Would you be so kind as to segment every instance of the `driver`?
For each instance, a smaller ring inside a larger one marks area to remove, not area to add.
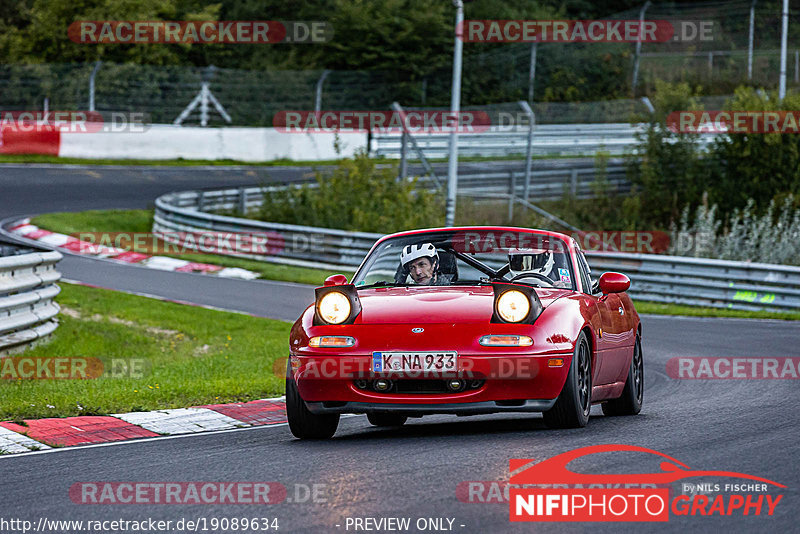
[[[442,277],[438,271],[439,263],[439,255],[434,245],[430,243],[423,243],[421,244],[408,245],[403,248],[401,255],[401,263],[405,271],[407,271],[415,284],[422,285],[447,285],[447,281]]]

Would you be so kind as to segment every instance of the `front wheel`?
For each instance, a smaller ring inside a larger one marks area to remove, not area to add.
[[[634,346],[634,350],[629,371],[622,394],[619,398],[611,400],[602,404],[603,413],[607,416],[630,415],[635,415],[639,413],[643,404],[644,370],[640,337],[637,334]]]
[[[294,378],[286,377],[286,408],[289,427],[294,436],[301,439],[326,439],[332,437],[337,430],[340,414],[314,414],[309,411],[299,394]]]
[[[569,372],[564,386],[553,408],[543,413],[544,421],[547,426],[553,428],[575,428],[584,427],[588,423],[591,406],[592,379],[591,372],[591,355],[585,333],[581,332],[577,339]]]
[[[369,413],[367,416],[368,420],[372,425],[380,427],[402,426],[406,421],[408,417],[390,413]]]

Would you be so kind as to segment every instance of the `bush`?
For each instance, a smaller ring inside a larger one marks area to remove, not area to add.
[[[377,167],[376,162],[364,152],[359,152],[354,158],[343,160],[331,174],[316,173],[316,183],[265,192],[258,218],[265,221],[358,231],[386,233],[410,229],[439,226],[444,223],[444,210],[441,195],[418,187],[416,178],[403,181],[397,179],[398,169],[396,164]]]
[[[743,209],[753,200],[755,210],[763,211],[777,195],[786,194],[800,195],[800,135],[788,133],[772,133],[768,134],[728,134],[720,137],[710,148],[710,152],[717,163],[709,168],[709,183],[714,184],[709,190],[709,201],[722,207],[722,215],[728,216],[736,209]],[[776,94],[742,87],[737,89],[733,98],[725,108],[729,110],[747,110],[762,111],[785,110],[800,111],[800,94],[788,94],[783,102],[779,102]]]
[[[694,92],[687,84],[656,83],[657,91],[653,99],[654,113],[650,116],[645,131],[638,136],[639,143],[627,159],[628,175],[632,185],[631,211],[641,214],[644,220],[640,223],[653,229],[668,228],[672,221],[676,221],[685,205],[697,206],[706,187],[707,163],[701,159],[702,152],[698,135],[672,132],[666,125],[666,117],[670,112],[678,110],[695,110],[700,108]]]

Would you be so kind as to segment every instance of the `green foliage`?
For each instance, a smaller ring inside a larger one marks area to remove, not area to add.
[[[644,132],[638,135],[639,143],[628,159],[628,175],[633,187],[632,198],[628,203],[630,209],[643,215],[651,229],[666,229],[672,221],[677,220],[686,204],[697,205],[703,192],[707,186],[705,164],[701,157],[698,135],[672,132],[666,125],[666,117],[671,111],[699,109],[699,105],[693,97],[696,93],[685,83],[673,85],[659,82],[653,100],[655,111],[651,116]]]
[[[709,202],[720,205],[723,215],[728,215],[735,209],[745,207],[751,198],[757,209],[762,211],[778,194],[800,194],[800,135],[789,133],[772,133],[768,134],[728,134],[720,138],[711,148],[714,160],[719,162],[711,168],[710,181],[715,187],[709,189]],[[778,101],[777,94],[757,91],[751,88],[742,87],[737,89],[733,98],[726,108],[730,110],[761,110],[765,111],[782,110],[800,111],[800,93],[788,94],[782,103]]]
[[[417,180],[402,181],[397,179],[397,165],[377,167],[376,162],[363,151],[351,159],[345,159],[329,174],[317,172],[314,186],[306,185],[274,191],[265,190],[263,203],[258,217],[266,221],[359,231],[388,233],[401,230],[437,226],[443,223],[443,203],[439,195],[417,187]]]

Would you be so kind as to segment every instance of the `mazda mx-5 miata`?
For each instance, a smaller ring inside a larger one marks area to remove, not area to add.
[[[542,412],[546,426],[557,428],[585,427],[592,404],[601,403],[605,415],[631,415],[639,413],[643,399],[644,374],[639,317],[627,293],[631,281],[621,273],[606,272],[593,284],[590,268],[577,242],[567,235],[546,231],[506,227],[466,227],[409,231],[382,237],[373,247],[349,283],[344,275],[330,276],[316,292],[316,300],[294,324],[290,334],[290,358],[287,366],[286,399],[289,427],[298,438],[329,438],[335,433],[342,413],[365,413],[373,426],[401,426],[408,418],[434,414],[468,415],[501,412]]]

